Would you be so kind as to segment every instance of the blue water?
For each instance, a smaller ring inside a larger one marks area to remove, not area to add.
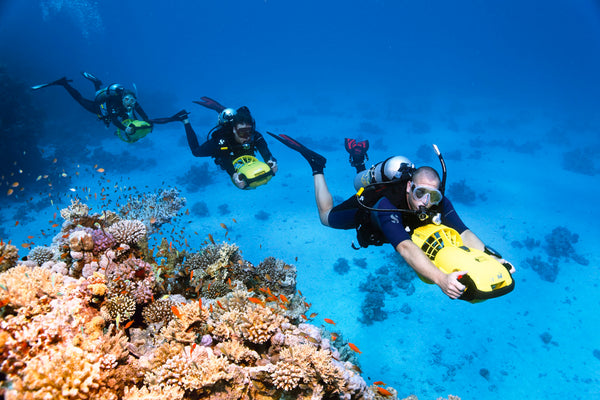
[[[321,317],[334,319],[340,332],[363,350],[360,360],[365,379],[385,381],[405,397],[412,393],[425,400],[453,394],[466,399],[591,399],[600,397],[600,351],[597,240],[600,121],[600,7],[597,1],[369,1],[318,1],[244,0],[149,2],[133,1],[6,0],[0,4],[0,60],[9,75],[27,87],[66,76],[89,98],[93,88],[79,73],[89,71],[105,80],[139,88],[139,101],[151,117],[169,116],[186,107],[200,139],[217,122],[215,114],[190,102],[207,95],[234,107],[249,105],[260,129],[299,137],[329,158],[326,173],[330,188],[340,200],[351,195],[353,174],[342,146],[344,136],[371,140],[371,162],[403,153],[418,164],[437,163],[428,146],[436,142],[447,157],[450,184],[464,180],[473,193],[454,203],[467,225],[517,266],[515,293],[477,305],[448,300],[437,288],[413,280],[414,294],[398,289],[384,298],[388,318],[367,326],[358,321],[365,292],[358,289],[370,272],[379,281],[388,279],[377,270],[389,262],[390,246],[354,252],[349,246],[354,233],[323,228],[317,219],[308,165],[297,155],[270,139],[269,146],[280,163],[280,173],[267,185],[254,191],[238,191],[210,161],[206,176],[183,178],[191,167],[209,161],[191,156],[180,124],[159,125],[151,135],[134,144],[122,143],[59,88],[46,88],[5,107],[12,94],[5,91],[0,116],[5,127],[11,117],[37,121],[24,135],[2,129],[1,238],[22,244],[32,234],[36,244],[49,244],[52,231],[47,221],[75,195],[97,205],[90,194],[107,184],[93,168],[97,163],[107,171],[104,178],[120,185],[113,195],[115,202],[134,185],[137,189],[178,186],[190,206],[204,202],[210,214],[180,220],[194,245],[207,233],[224,238],[219,223],[237,219],[230,233],[252,263],[272,255],[298,265],[298,285]],[[560,258],[554,281],[544,280],[526,260],[536,256],[548,262],[546,237],[559,225],[578,235],[573,250],[589,262],[584,266],[568,256]],[[333,267],[340,257],[349,260],[350,272],[340,276]],[[214,180],[207,188],[194,191],[189,180]],[[7,197],[8,186],[18,180],[22,189]],[[51,175],[53,187],[34,179],[45,173]],[[523,243],[530,237],[541,242],[530,250]],[[354,258],[366,258],[365,269],[352,262]],[[265,220],[255,216],[260,209],[269,215]]]

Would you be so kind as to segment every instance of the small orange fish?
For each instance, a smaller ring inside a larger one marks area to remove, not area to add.
[[[290,302],[289,301],[285,295],[281,294],[280,293],[279,298],[280,298],[282,302],[286,303]]]
[[[186,209],[185,214],[185,215],[189,215],[189,209]]]
[[[176,306],[171,306],[171,309],[174,315],[180,319],[182,318],[181,312],[180,312]]]
[[[8,189],[7,194],[7,196],[9,196],[13,194],[14,190],[11,188],[12,189]]]
[[[306,315],[302,314],[301,313],[301,317],[305,320],[308,320],[308,317]]]
[[[265,279],[269,281],[272,281],[272,279],[269,274],[265,274]]]
[[[14,187],[18,187],[19,186],[19,182],[15,182],[11,185],[14,189]]]
[[[381,381],[377,381],[372,383],[375,385],[383,385],[383,386],[387,385],[387,384]]]
[[[190,273],[190,280],[193,280],[194,272],[194,271],[193,269]]]
[[[232,221],[235,223],[237,223],[237,220],[234,218],[232,218]]]
[[[202,309],[202,299],[200,298],[198,300],[199,308],[200,312]]]
[[[380,392],[378,393],[384,396],[392,396],[392,393],[389,391],[381,387],[377,387],[377,391]]]
[[[262,300],[258,298],[254,297],[249,297],[248,300],[253,303],[261,305],[265,306]]]
[[[0,301],[0,308],[4,307],[5,306],[9,303],[9,299],[8,297]]]
[[[287,310],[287,307],[283,304],[279,304],[279,305],[282,309]]]
[[[220,223],[220,225],[223,229],[228,230],[227,226],[223,223]]]
[[[225,310],[224,306],[223,306],[219,300],[217,300],[217,304],[221,309]]]
[[[303,296],[301,291],[299,290],[298,289],[298,294],[301,296]]]
[[[105,170],[103,168],[99,168],[98,167],[97,172],[103,173]]]
[[[335,342],[335,341],[337,338],[338,337],[337,334],[333,333],[331,335],[331,341],[334,342]]]
[[[20,245],[22,246],[20,247],[27,248],[28,248],[33,244],[29,243],[24,243]]]
[[[319,313],[314,312],[312,313],[311,313],[309,317],[311,318],[311,319],[316,317],[318,314]]]
[[[348,345],[352,350],[360,354],[362,353],[358,348],[357,346],[352,343],[349,342]]]
[[[209,239],[212,244],[215,245],[215,242],[212,235],[209,233],[208,236]]]
[[[190,350],[190,357],[192,356],[193,352],[195,349],[197,344],[194,342],[191,347]]]
[[[55,224],[52,225],[53,228],[60,226],[59,225],[55,223]]]
[[[124,329],[127,329],[133,324],[134,320],[132,320],[128,322],[124,327]]]
[[[326,318],[323,320],[327,323],[334,325],[336,325],[336,323],[332,320],[328,318]]]
[[[211,313],[213,312],[213,306],[211,303],[209,308]]]
[[[33,239],[35,237],[31,235],[30,235],[26,237],[29,239]]]
[[[156,223],[156,219],[155,217],[151,217],[150,222],[152,224]]]
[[[19,220],[15,221],[15,226],[18,226],[19,225],[19,221],[17,221]]]
[[[52,163],[56,163],[57,162],[57,158],[54,158],[52,162]]]

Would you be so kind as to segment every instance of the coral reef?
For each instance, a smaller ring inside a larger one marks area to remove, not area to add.
[[[13,245],[0,241],[0,272],[3,272],[15,266],[19,258],[18,249]]]
[[[341,275],[348,273],[350,269],[350,266],[348,260],[344,258],[338,258],[338,259],[334,264],[333,268],[335,272]]]
[[[394,388],[368,387],[355,364],[356,354],[337,338],[333,343],[315,326],[301,322],[310,305],[296,290],[296,268],[270,256],[256,267],[242,258],[238,247],[231,243],[210,244],[198,252],[183,255],[170,245],[160,247],[156,259],[144,245],[145,225],[137,220],[116,221],[106,212],[91,215],[81,204],[63,213],[66,220],[51,247],[54,259],[37,266],[37,261],[22,261],[0,274],[0,371],[3,375],[6,399],[199,399],[357,399],[398,398]],[[81,260],[72,256],[83,252]],[[210,292],[213,285],[220,290]],[[104,237],[102,246],[97,240]]]
[[[155,193],[147,193],[129,196],[127,200],[127,204],[120,209],[119,213],[124,216],[143,222],[149,232],[153,232],[176,216],[181,208],[186,205],[186,199],[182,197],[177,189],[172,188],[166,190],[160,189]]]
[[[522,242],[517,241],[513,242],[513,246],[518,247],[524,247],[530,250],[535,250],[541,245],[547,255],[547,261],[543,260],[541,255],[537,254],[531,257],[525,258],[525,266],[529,266],[539,275],[542,280],[550,282],[554,282],[557,278],[560,268],[560,262],[564,260],[568,261],[571,260],[581,265],[585,266],[589,264],[589,260],[575,250],[574,245],[579,241],[579,235],[571,232],[565,227],[559,226],[554,228],[550,234],[545,235],[545,241],[540,245],[540,241],[529,237]]]
[[[52,260],[54,253],[51,248],[43,246],[37,246],[31,250],[26,259],[36,262],[40,266],[46,262]]]

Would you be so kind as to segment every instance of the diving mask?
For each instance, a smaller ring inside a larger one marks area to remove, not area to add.
[[[254,131],[253,127],[249,126],[251,127],[236,128],[236,133],[240,138],[244,139],[247,139],[251,137],[252,136]]]
[[[425,201],[426,204],[437,205],[442,201],[443,197],[442,193],[437,189],[428,186],[416,185],[413,183],[411,186],[411,195],[415,201]]]

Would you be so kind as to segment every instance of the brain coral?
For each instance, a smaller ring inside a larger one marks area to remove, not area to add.
[[[112,225],[108,230],[115,240],[120,243],[135,244],[147,234],[146,226],[141,221],[137,220],[121,220]]]

